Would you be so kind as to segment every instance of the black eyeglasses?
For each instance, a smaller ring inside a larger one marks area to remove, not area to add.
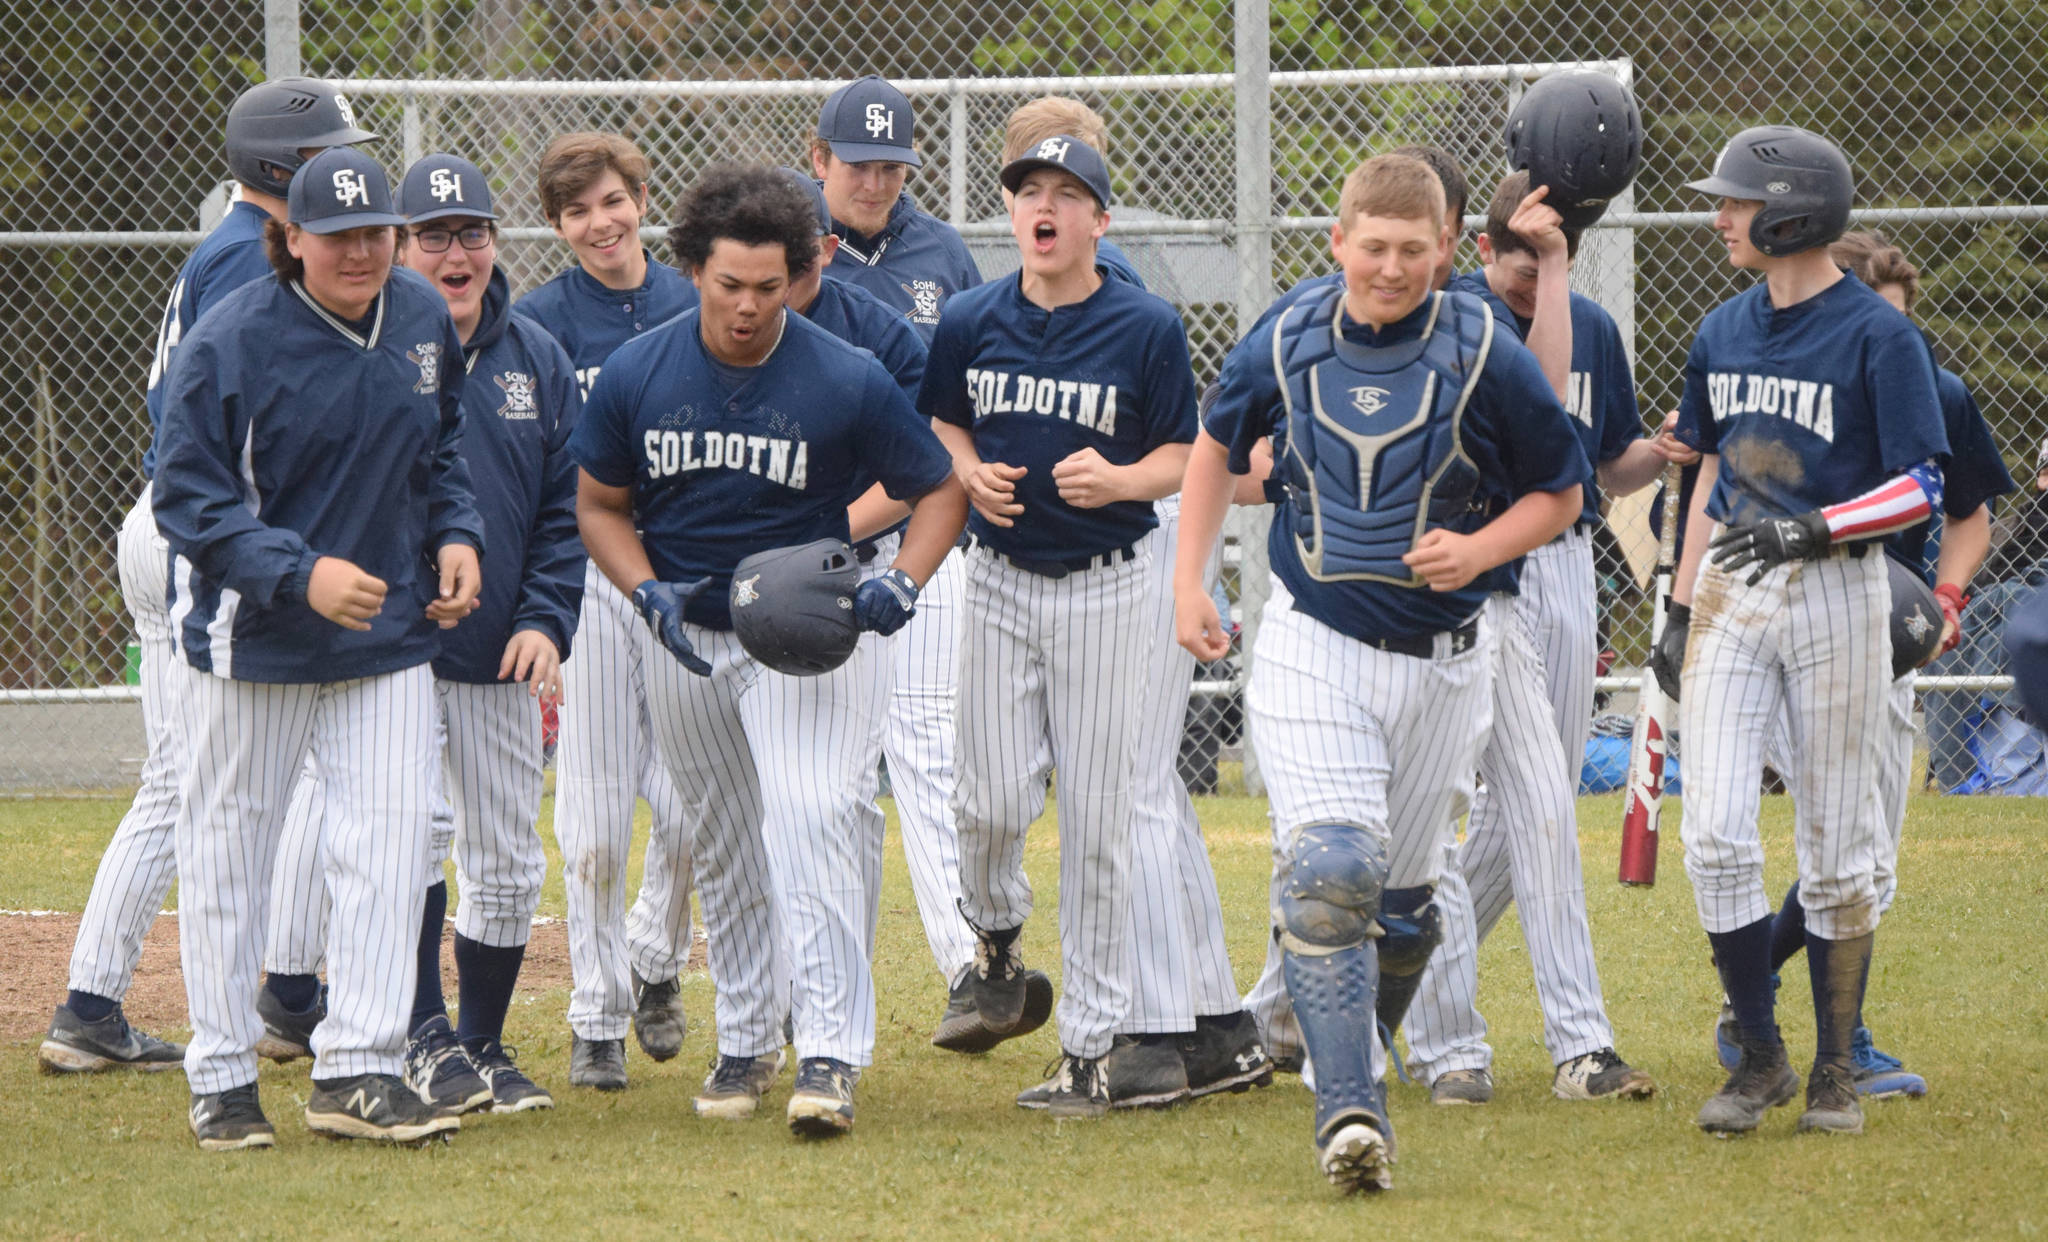
[[[491,244],[494,234],[490,226],[477,225],[454,232],[444,229],[420,229],[413,234],[413,238],[424,252],[439,253],[449,249],[451,242],[459,240],[463,249],[473,251],[481,250]]]

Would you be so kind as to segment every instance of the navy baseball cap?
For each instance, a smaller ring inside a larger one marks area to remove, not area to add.
[[[836,158],[849,163],[893,161],[920,168],[922,160],[914,148],[914,118],[908,97],[880,76],[868,75],[838,89],[827,98],[819,115],[818,136],[826,140]]]
[[[1071,135],[1061,134],[1045,140],[1002,168],[998,178],[1004,188],[1015,193],[1028,173],[1040,168],[1055,168],[1067,172],[1082,182],[1097,199],[1100,206],[1107,208],[1111,201],[1110,178],[1100,153],[1084,141]]]
[[[459,217],[489,220],[497,220],[487,179],[473,163],[451,154],[435,153],[421,158],[407,170],[400,184],[396,203],[398,211],[414,224],[447,217]]]
[[[352,147],[333,147],[309,159],[292,177],[287,196],[288,222],[313,233],[326,234],[364,227],[405,225],[407,219],[395,212],[386,174],[373,158]]]
[[[830,232],[832,220],[826,198],[818,181],[809,174],[794,168],[783,167],[778,170],[794,185],[801,189],[805,195],[813,201],[818,220],[819,234]]]

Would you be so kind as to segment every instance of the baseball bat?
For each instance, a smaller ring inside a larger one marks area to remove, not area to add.
[[[1638,708],[1632,734],[1618,877],[1623,885],[1652,886],[1655,881],[1667,746],[1675,705],[1666,697],[1647,663],[1642,674]],[[1665,468],[1650,645],[1654,648],[1662,634],[1676,567],[1676,544],[1681,468],[1675,462]]]

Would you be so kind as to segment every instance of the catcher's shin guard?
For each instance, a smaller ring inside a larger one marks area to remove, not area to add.
[[[1421,886],[1386,890],[1382,899],[1379,922],[1382,933],[1377,946],[1380,971],[1380,982],[1376,1006],[1378,1022],[1390,1033],[1398,1030],[1417,992],[1431,954],[1443,939],[1442,918],[1433,898],[1435,886]]]
[[[1288,949],[1283,953],[1283,970],[1306,1047],[1315,1069],[1316,1135],[1319,1141],[1327,1125],[1346,1114],[1364,1111],[1377,1119],[1382,1133],[1387,1134],[1383,1104],[1370,1068],[1370,1048],[1373,1037],[1374,999],[1379,977],[1377,954],[1371,944],[1362,944],[1332,953],[1311,955]]]

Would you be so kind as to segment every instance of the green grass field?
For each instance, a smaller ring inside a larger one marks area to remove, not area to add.
[[[0,1048],[0,1235],[9,1238],[604,1238],[1155,1237],[1309,1239],[1365,1228],[1411,1238],[1965,1238],[2031,1236],[2048,1225],[2045,954],[2042,804],[2022,799],[1916,799],[1902,857],[1905,897],[1880,932],[1868,1014],[1882,1044],[1932,1081],[1928,1099],[1874,1104],[1861,1139],[1794,1135],[1796,1107],[1774,1112],[1759,1135],[1727,1143],[1702,1136],[1690,1119],[1720,1079],[1706,1038],[1719,998],[1672,835],[1657,888],[1627,891],[1613,883],[1618,798],[1583,801],[1585,863],[1605,992],[1624,1056],[1655,1073],[1663,1091],[1643,1106],[1556,1102],[1520,937],[1511,921],[1486,945],[1480,966],[1500,1093],[1485,1109],[1433,1110],[1420,1087],[1396,1086],[1392,1103],[1401,1152],[1391,1196],[1342,1200],[1315,1173],[1309,1141],[1311,1102],[1298,1080],[1165,1112],[1060,1124],[1009,1103],[1056,1052],[1049,1029],[978,1059],[940,1053],[925,1042],[942,1004],[893,835],[878,958],[878,1062],[859,1085],[856,1134],[832,1145],[800,1145],[779,1122],[787,1074],[752,1124],[698,1121],[687,1106],[710,1054],[710,983],[700,972],[684,983],[692,1029],[682,1058],[655,1066],[628,1044],[632,1089],[612,1096],[566,1088],[565,992],[532,993],[515,1006],[507,1039],[560,1102],[554,1112],[469,1122],[452,1144],[419,1151],[327,1144],[302,1128],[307,1063],[262,1069],[263,1101],[280,1134],[275,1151],[204,1156],[190,1141],[181,1074],[55,1079],[37,1074],[30,1042]],[[79,910],[120,803],[0,802],[0,908]],[[1263,801],[1201,799],[1241,987],[1250,985],[1263,952],[1268,854]],[[1023,941],[1028,961],[1056,972],[1053,832],[1044,824],[1028,859],[1044,900]],[[1804,973],[1785,981],[1781,1017],[1801,1068],[1813,1035]],[[1773,891],[1790,879],[1789,802],[1765,799]],[[559,879],[551,881],[542,912],[561,914]]]

